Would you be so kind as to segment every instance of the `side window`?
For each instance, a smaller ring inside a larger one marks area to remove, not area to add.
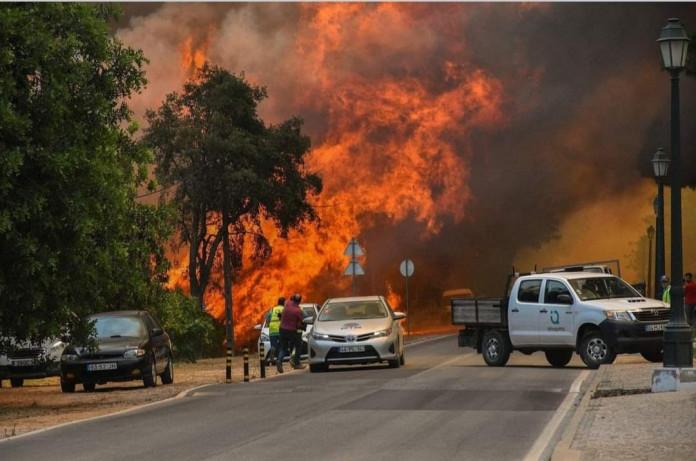
[[[558,297],[561,294],[566,294],[570,297],[570,293],[566,286],[561,282],[553,280],[547,280],[545,290],[544,299],[544,303],[551,304],[559,304]]]
[[[522,302],[537,303],[539,302],[539,297],[541,285],[541,280],[526,280],[522,282],[521,281],[518,293],[518,301]]]
[[[154,328],[160,328],[159,325],[153,317],[148,313],[147,312],[144,316],[144,320],[148,331],[150,331]]]

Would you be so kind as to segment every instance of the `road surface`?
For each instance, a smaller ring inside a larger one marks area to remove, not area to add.
[[[0,459],[16,461],[30,460],[71,461],[83,460],[120,461],[125,459],[200,460],[395,460],[520,460],[528,453],[584,368],[576,357],[566,369],[553,369],[546,364],[543,354],[527,356],[515,352],[506,368],[486,368],[481,356],[456,346],[456,337],[450,336],[439,340],[415,345],[406,349],[406,366],[399,369],[372,367],[333,369],[326,373],[312,374],[304,371],[258,382],[206,387],[185,398],[121,415],[66,426],[0,443]]]

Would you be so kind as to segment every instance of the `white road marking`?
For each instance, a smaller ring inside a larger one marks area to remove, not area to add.
[[[527,454],[524,458],[524,461],[541,461],[544,453],[557,431],[557,430],[571,408],[575,400],[578,396],[581,386],[589,374],[589,370],[583,370],[573,382],[567,395],[561,403],[551,419],[548,423]]]

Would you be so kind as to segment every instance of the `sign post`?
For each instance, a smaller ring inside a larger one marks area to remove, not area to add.
[[[409,310],[409,289],[408,284],[409,278],[413,275],[415,268],[415,264],[409,259],[407,258],[401,262],[400,266],[400,270],[401,274],[405,279],[405,292],[407,324],[407,333],[410,337],[411,333],[411,318]]]
[[[343,255],[351,257],[348,267],[344,270],[344,275],[348,275],[352,276],[352,295],[356,296],[356,276],[365,274],[364,270],[356,258],[365,255],[364,251],[359,244],[356,238],[352,238],[345,250]]]

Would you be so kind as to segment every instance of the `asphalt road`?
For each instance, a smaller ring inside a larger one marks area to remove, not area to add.
[[[146,459],[179,460],[411,460],[516,460],[524,458],[567,394],[573,382],[584,369],[576,357],[566,369],[553,369],[547,365],[542,354],[527,356],[515,352],[506,368],[487,368],[480,357],[456,346],[456,337],[452,337],[409,347],[406,354],[407,365],[399,369],[380,367],[336,368],[326,373],[312,374],[305,371],[258,382],[206,387],[185,398],[121,415],[71,425],[0,443],[0,460],[16,461],[41,459],[53,461]]]

